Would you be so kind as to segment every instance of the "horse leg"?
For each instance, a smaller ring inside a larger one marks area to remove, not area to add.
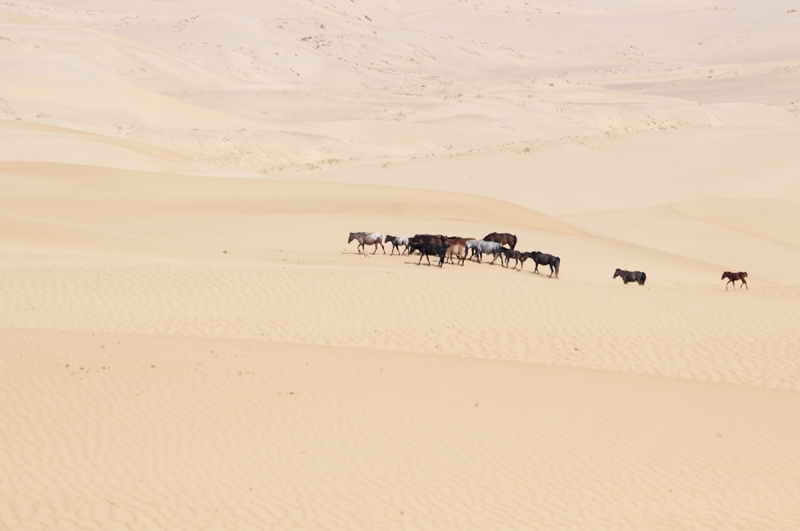
[[[429,268],[431,264],[430,262],[429,255],[427,254],[425,254],[425,256],[429,266]]]
[[[731,282],[730,278],[726,284],[726,291],[728,291],[728,286],[732,281]],[[734,286],[735,288],[735,283]]]
[[[385,248],[382,242],[378,242],[381,246],[383,253],[384,255],[385,253]],[[377,247],[376,245],[376,249],[377,251]]]
[[[742,279],[743,286],[744,285],[747,289],[748,291],[749,289],[749,288],[745,279]]]
[[[538,262],[539,261],[535,262],[535,269],[533,273],[535,274],[539,274],[538,268],[539,264]]]
[[[418,264],[418,266],[421,265],[421,261],[424,255],[420,249],[420,258]]]

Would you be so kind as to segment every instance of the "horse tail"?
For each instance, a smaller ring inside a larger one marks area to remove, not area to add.
[[[510,247],[513,251],[514,250],[517,243],[517,237],[516,235],[512,235],[512,241]]]
[[[644,285],[646,280],[646,275],[643,271],[641,275],[641,285]]]
[[[554,266],[555,270],[555,275],[557,279],[559,275],[560,263],[560,257],[555,257],[555,262]]]

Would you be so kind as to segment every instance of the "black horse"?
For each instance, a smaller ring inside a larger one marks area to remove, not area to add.
[[[646,273],[639,271],[632,271],[622,270],[618,268],[616,270],[613,278],[621,277],[625,285],[626,283],[633,282],[638,282],[639,285],[644,285],[646,280]]]
[[[560,266],[560,259],[559,257],[537,251],[532,252],[525,252],[522,257],[522,262],[529,258],[533,260],[536,266],[534,272],[534,273],[539,274],[538,267],[540,265],[546,265],[550,266],[551,272],[549,276],[552,277],[555,273],[555,277],[558,278]]]
[[[514,269],[516,269],[517,265],[523,264],[520,267],[522,268],[525,259],[522,252],[512,249],[507,249],[501,246],[500,251],[501,255],[505,258],[505,267],[508,268],[510,263],[511,258],[515,260],[515,264]]]
[[[429,255],[437,256],[440,258],[439,267],[442,267],[445,260],[446,252],[446,246],[439,244],[417,243],[412,243],[409,247],[409,255],[413,254],[416,250],[420,252],[420,259],[417,265],[421,265],[421,261],[424,256],[427,260],[430,267],[430,262]]]

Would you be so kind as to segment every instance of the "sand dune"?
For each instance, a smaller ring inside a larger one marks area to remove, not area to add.
[[[26,351],[25,358],[3,357],[2,372],[14,377],[2,387],[19,398],[20,409],[2,409],[4,453],[14,457],[4,463],[0,514],[5,528],[208,527],[343,528],[494,527],[558,529],[590,525],[600,528],[622,525],[640,528],[717,527],[791,529],[796,521],[797,423],[786,423],[782,409],[798,407],[796,392],[537,365],[414,355],[408,353],[182,337],[37,330],[3,331],[1,342],[4,352]],[[46,425],[35,416],[38,411],[52,412]]]
[[[759,198],[748,198],[746,199],[725,199],[685,202],[672,205],[678,210],[686,214],[748,233],[796,247],[800,247],[800,204],[793,201],[765,199]]]
[[[24,0],[0,8],[0,399],[0,529],[798,529],[800,393],[800,188],[797,6],[792,1],[654,2],[402,2],[326,0],[259,3]],[[479,238],[492,231],[513,232],[522,251],[541,250],[561,257],[559,278],[497,264],[417,265],[420,257],[357,253],[351,230],[406,236],[426,232]],[[624,285],[611,277],[616,268],[647,271],[646,285]],[[722,270],[748,270],[749,289],[725,289]]]
[[[2,328],[37,328],[267,340],[275,342],[327,345],[587,367],[793,389],[800,387],[797,328],[800,324],[796,290],[771,290],[747,296],[717,290],[688,294],[676,289],[616,285],[598,286],[569,280],[570,270],[565,265],[561,280],[474,264],[433,271],[426,266],[416,267],[417,259],[370,257],[370,267],[358,265],[365,260],[357,256],[331,257],[329,265],[309,263],[308,255],[285,250],[268,252],[259,265],[249,263],[189,265],[107,263],[103,266],[61,260],[66,265],[56,270],[51,262],[41,261],[3,269]],[[476,300],[464,300],[469,286],[481,286]],[[483,315],[479,325],[470,318],[477,304]],[[415,289],[398,290],[398,284]],[[610,284],[613,268],[606,275]]]

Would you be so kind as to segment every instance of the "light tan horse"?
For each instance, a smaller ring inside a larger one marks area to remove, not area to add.
[[[365,251],[365,245],[375,245],[374,255],[377,251],[378,245],[380,245],[385,255],[385,249],[382,242],[382,235],[377,233],[357,232],[350,232],[348,240],[348,244],[354,240],[358,241],[357,252],[360,253],[363,248]]]

